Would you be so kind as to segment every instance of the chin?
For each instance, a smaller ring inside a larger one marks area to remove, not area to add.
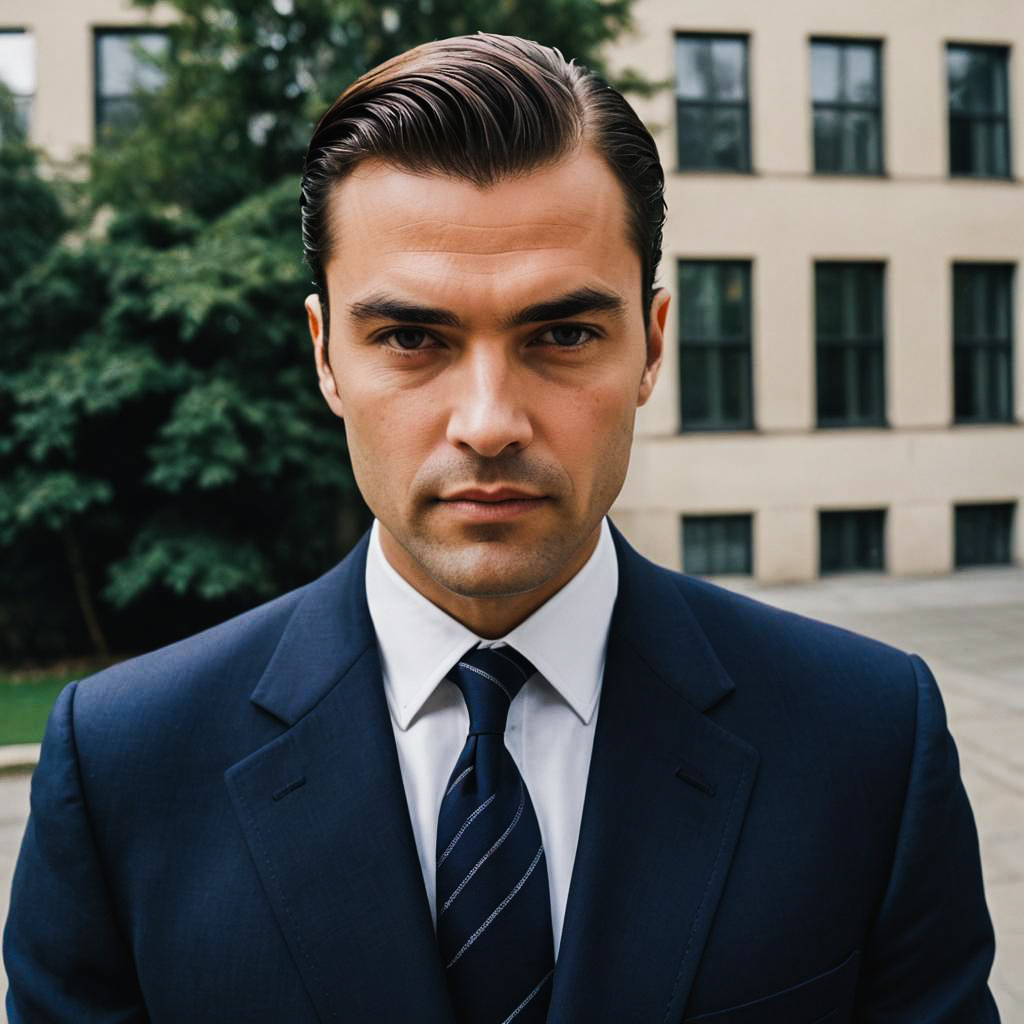
[[[459,548],[452,546],[437,547],[426,553],[419,561],[435,581],[457,595],[468,598],[495,598],[519,596],[530,592],[543,585],[560,570],[565,560],[562,554],[543,550],[543,546],[525,545],[495,551],[495,544],[482,545],[476,544]]]

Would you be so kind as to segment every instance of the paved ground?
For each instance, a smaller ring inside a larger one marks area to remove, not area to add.
[[[762,600],[863,632],[924,656],[938,678],[961,754],[964,778],[978,821],[989,902],[996,928],[998,948],[992,984],[1005,1024],[1024,1024],[1024,569],[973,571],[935,580],[907,580],[878,576],[843,577],[795,587],[741,587]],[[28,809],[28,776],[0,775],[0,921],[6,917],[9,882]],[[0,995],[5,984],[0,971]]]

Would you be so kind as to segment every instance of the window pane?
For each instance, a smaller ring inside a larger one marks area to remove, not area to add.
[[[842,170],[853,173],[878,173],[881,169],[881,151],[880,128],[877,114],[871,112],[849,111],[844,115],[843,132],[843,155]]]
[[[842,144],[842,117],[837,111],[818,108],[813,115],[814,155],[815,170],[821,172],[838,172],[843,169]]]
[[[749,165],[746,156],[746,108],[719,107],[713,110],[709,125],[708,150],[708,166],[713,169],[728,170],[743,170]]]
[[[989,346],[987,351],[989,362],[987,377],[989,386],[988,405],[993,419],[999,421],[1008,421],[1012,419],[1011,384],[1011,371],[1009,347],[997,346]]]
[[[0,81],[16,96],[32,96],[36,90],[36,73],[35,40],[32,34],[21,31],[0,31]]]
[[[750,264],[731,261],[679,261],[680,421],[683,429],[744,429],[750,426],[752,417],[749,290]]]
[[[1012,560],[1012,529],[1015,506],[1011,503],[986,505],[960,505],[955,508],[955,559],[957,567],[977,565],[1010,564]]]
[[[846,275],[848,286],[848,337],[861,338],[872,338],[882,335],[881,308],[881,297],[882,275],[880,266],[864,265],[851,265]]]
[[[1005,265],[961,265],[954,265],[953,284],[954,361],[954,418],[959,421],[992,422],[1011,420],[1013,415],[1012,362],[1013,330],[1013,267]]]
[[[989,123],[987,156],[984,162],[987,166],[983,169],[979,169],[977,173],[983,173],[998,177],[1009,177],[1009,128],[1007,122],[1003,121]]]
[[[746,41],[740,38],[699,36],[681,36],[676,39],[677,71],[676,81],[678,166],[682,170],[744,171],[749,169],[749,121],[746,78]]]
[[[716,277],[716,265],[708,263],[684,262],[680,264],[680,298],[681,336],[688,340],[702,340],[719,336],[720,330],[718,293]]]
[[[1008,104],[1007,50],[1001,47],[951,46],[947,48],[947,62],[950,120],[950,173],[995,177],[1009,177],[1011,173]]]
[[[739,264],[723,264],[718,269],[720,292],[720,306],[721,312],[718,332],[720,337],[741,340],[749,334],[747,290],[749,271],[746,266]]]
[[[862,347],[857,350],[858,366],[858,375],[857,388],[859,405],[854,414],[864,423],[881,422],[884,407],[883,384],[884,380],[881,351],[874,347]]]
[[[845,419],[846,414],[845,383],[845,348],[841,346],[819,347],[817,354],[817,409],[819,422]]]
[[[710,53],[707,40],[700,38],[677,37],[677,95],[682,98],[697,99],[711,99]]]
[[[877,74],[876,59],[878,50],[873,45],[859,44],[850,44],[845,47],[845,101],[854,103],[873,104],[878,103]]]
[[[979,311],[983,317],[984,328],[981,333],[990,338],[1010,339],[1011,333],[1011,271],[1009,267],[993,267],[978,275],[978,280],[983,286],[982,294],[983,298]]]
[[[835,102],[841,98],[840,61],[840,49],[836,44],[825,42],[811,42],[811,72],[812,100],[823,102]]]
[[[722,362],[722,416],[727,423],[744,424],[750,421],[749,399],[750,357],[748,348],[731,347],[721,350]]]
[[[708,106],[687,106],[681,101],[677,105],[678,120],[678,161],[680,169],[706,169],[710,164],[708,155],[709,145],[709,122],[711,110]]]
[[[711,417],[710,392],[708,384],[709,376],[709,352],[707,348],[691,348],[682,350],[680,358],[682,416],[685,425],[710,423]]]
[[[818,337],[839,338],[843,335],[842,320],[842,308],[841,281],[838,267],[825,264],[818,264],[815,271],[816,329]]]
[[[956,112],[965,112],[969,109],[968,94],[968,72],[970,62],[968,52],[961,48],[949,47],[947,53],[947,66],[950,110]]]
[[[745,46],[744,40],[734,39],[713,39],[710,44],[710,59],[712,71],[713,93],[715,99],[726,101],[742,101],[746,99]]]
[[[749,574],[752,569],[752,518],[748,515],[729,515],[725,516],[687,516],[683,518],[683,541],[684,571],[691,574],[703,575],[716,574]]]
[[[999,53],[989,49],[973,48],[966,51],[967,58],[963,80],[965,110],[976,113],[1001,113],[1006,111],[1006,102],[1004,76],[1004,64]]]
[[[884,566],[884,510],[821,512],[819,518],[820,552],[820,571],[824,573],[848,571],[883,570]]]
[[[817,413],[819,426],[881,425],[885,423],[883,267],[879,264],[818,263],[815,268]]]
[[[132,95],[136,90],[155,90],[163,84],[163,71],[152,63],[151,58],[163,55],[166,51],[168,41],[165,33],[149,32],[118,32],[114,33],[102,33],[97,36],[98,58],[98,89],[103,98]]]
[[[950,174],[970,174],[973,169],[972,123],[968,118],[958,116],[950,119]]]

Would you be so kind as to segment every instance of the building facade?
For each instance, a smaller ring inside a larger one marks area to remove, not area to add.
[[[57,161],[66,161],[92,146],[101,135],[105,124],[116,122],[133,103],[134,88],[155,85],[154,70],[138,57],[138,50],[159,50],[167,43],[161,30],[174,14],[169,8],[146,11],[119,0],[0,0],[0,80],[11,89],[32,141]]]
[[[959,566],[1024,562],[1024,531],[1015,527],[1024,497],[1024,365],[1018,344],[1024,322],[1016,283],[1024,242],[1024,70],[1017,59],[1024,41],[1024,6],[1016,0],[923,0],[843,2],[833,0],[638,1],[635,33],[616,48],[614,67],[635,67],[675,87],[637,106],[657,131],[666,171],[668,211],[661,278],[674,300],[660,385],[640,416],[631,470],[613,514],[634,542],[656,561],[704,574],[747,573],[764,582],[805,580],[831,571],[866,570],[935,575]]]
[[[1024,323],[1017,283],[1024,248],[1024,70],[1017,63],[1024,36],[1024,6],[1017,0],[863,0],[858,5],[832,0],[636,0],[636,32],[616,45],[610,62],[672,85],[636,106],[657,132],[667,176],[668,207],[661,281],[674,294],[661,381],[640,415],[631,469],[612,515],[641,551],[665,564],[708,575],[739,574],[774,583],[857,569],[931,575],[970,565],[1024,563],[1024,368],[1019,341]],[[11,86],[33,140],[60,161],[95,143],[106,126],[129,114],[134,87],[153,84],[139,50],[159,50],[170,11],[140,12],[120,0],[0,0],[0,77]]]

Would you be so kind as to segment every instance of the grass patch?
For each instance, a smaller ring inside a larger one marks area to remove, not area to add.
[[[0,745],[41,742],[47,718],[57,696],[65,685],[81,675],[77,673],[52,675],[23,680],[16,680],[0,676]]]

